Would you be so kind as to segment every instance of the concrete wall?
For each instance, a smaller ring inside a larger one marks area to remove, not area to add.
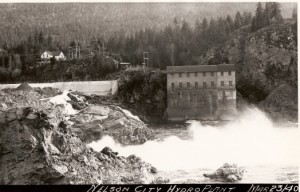
[[[89,95],[93,94],[106,96],[104,95],[114,95],[117,91],[118,87],[118,83],[117,79],[112,81],[91,81],[71,82],[65,82],[45,83],[30,83],[29,85],[32,87],[41,87],[39,88],[47,87],[51,87],[60,89],[61,91],[68,90],[77,91],[82,92]],[[0,91],[1,89],[10,88],[16,88],[21,84],[0,84]]]

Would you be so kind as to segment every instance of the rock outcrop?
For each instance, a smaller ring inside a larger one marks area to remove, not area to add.
[[[149,140],[154,139],[154,132],[145,125],[142,121],[137,118],[135,118],[131,115],[126,114],[123,109],[119,107],[111,105],[92,105],[79,112],[78,114],[70,118],[70,122],[72,123],[72,127],[76,132],[81,139],[87,143],[100,139],[104,135],[109,135],[122,144],[141,144]]]
[[[93,184],[97,183],[112,184],[155,183],[164,181],[166,180],[155,178],[156,169],[136,156],[132,155],[128,157],[119,156],[118,153],[109,148],[104,146],[102,152],[97,152],[86,146],[87,143],[100,139],[102,135],[110,135],[121,143],[126,144],[133,144],[142,143],[149,139],[153,138],[154,134],[145,124],[136,117],[132,116],[131,113],[116,106],[110,105],[93,105],[88,103],[83,96],[72,93],[65,92],[61,94],[58,90],[50,88],[36,89],[27,89],[25,85],[25,89],[9,89],[0,91],[0,184]]]
[[[157,71],[154,72],[149,70],[144,71],[146,72],[140,71],[132,73],[127,73],[119,79],[118,100],[123,104],[135,114],[139,116],[144,122],[154,123],[161,122],[165,120],[165,113],[167,106],[167,87],[166,89],[167,81],[167,77],[164,73]]]
[[[51,88],[44,88],[42,89],[38,89],[38,91],[35,91],[31,89],[20,90],[12,89],[1,90],[0,93],[0,110],[5,110],[13,108],[22,107],[32,107],[43,108],[47,108],[51,107],[51,105],[46,98],[48,98],[54,95],[53,93],[56,92],[56,95],[59,94],[58,90]],[[48,90],[46,95],[44,91]]]
[[[297,123],[298,117],[298,88],[289,84],[282,84],[276,88],[268,95],[266,99],[261,102],[260,101],[259,107],[265,111],[269,114],[271,118],[279,122],[283,120],[296,121]]]
[[[119,156],[109,148],[106,148],[100,153],[94,151],[85,145],[69,125],[65,123],[66,121],[59,107],[47,109],[37,109],[29,107],[13,108],[0,112],[0,184],[80,184],[103,183],[150,183],[154,181],[154,169],[150,164],[143,162],[140,158],[133,156],[125,157]]]
[[[79,93],[72,93],[66,92],[62,93],[56,89],[48,88],[44,88],[42,89],[27,89],[15,90],[9,89],[0,91],[0,110],[6,110],[21,107],[29,107],[45,109],[55,107],[61,109],[63,114],[68,118],[67,124],[72,126],[73,129],[84,142],[88,143],[99,139],[104,135],[109,135],[122,144],[140,144],[152,139],[154,139],[154,132],[143,122],[137,117],[134,116],[128,111],[112,104],[90,104],[86,99],[86,97]]]
[[[297,31],[295,27],[295,21],[286,21],[283,23],[276,23],[265,27],[255,32],[251,32],[250,26],[239,29],[232,34],[230,39],[218,48],[211,49],[208,53],[206,57],[212,57],[217,53],[223,57],[226,57],[229,63],[236,64],[236,80],[237,90],[242,96],[244,98],[248,99],[249,102],[257,104],[267,98],[267,96],[269,101],[274,94],[270,94],[281,85],[284,84],[288,84],[295,87],[297,86]],[[270,107],[266,112],[272,112]],[[293,102],[297,102],[294,99]]]
[[[232,182],[240,180],[242,180],[244,175],[245,169],[237,166],[236,164],[231,164],[225,163],[225,164],[214,172],[213,173],[203,174],[204,177],[207,177],[214,180],[219,180],[228,182]]]
[[[16,90],[30,91],[34,90],[33,89],[31,86],[26,83],[23,83],[17,87]]]

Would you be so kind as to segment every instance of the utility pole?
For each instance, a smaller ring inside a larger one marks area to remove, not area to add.
[[[72,57],[71,57],[73,60],[74,56],[74,49],[75,48],[71,47],[71,51]]]
[[[103,41],[102,45],[103,53],[103,58],[105,56],[105,52],[104,41]]]
[[[9,54],[9,69],[12,70],[12,56],[13,55]]]
[[[1,59],[2,61],[1,66],[5,67],[3,66],[5,66],[4,61],[4,52],[3,50]]]
[[[148,52],[143,52],[143,60],[147,68],[148,66],[149,68],[148,64],[149,64]]]
[[[97,44],[98,49],[98,53],[100,56],[101,51],[100,46],[101,45]]]
[[[78,58],[80,58],[80,47],[78,42]]]
[[[78,52],[77,44],[75,44],[75,60],[77,57],[77,50]]]
[[[71,59],[71,49],[70,48],[72,47],[68,47],[68,58]]]

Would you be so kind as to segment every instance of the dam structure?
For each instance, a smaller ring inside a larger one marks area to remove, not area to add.
[[[198,120],[221,120],[219,119],[227,120],[228,116],[231,112],[235,111],[236,107],[235,65],[231,64],[220,64],[218,65],[203,65],[181,66],[167,66],[166,72],[167,74],[167,97],[168,102],[167,113],[167,119],[170,121],[179,121],[191,119]]]

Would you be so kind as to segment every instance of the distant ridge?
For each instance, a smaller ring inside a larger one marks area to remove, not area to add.
[[[64,46],[75,40],[81,41],[82,44],[88,44],[92,37],[98,37],[107,38],[113,35],[128,35],[145,28],[149,27],[155,30],[159,30],[164,28],[168,25],[173,25],[174,17],[177,17],[179,23],[185,20],[193,26],[196,20],[202,21],[205,16],[207,19],[214,18],[223,17],[227,15],[234,17],[237,11],[243,12],[248,10],[254,14],[256,7],[256,2],[236,3],[206,3],[201,3],[29,3],[25,4],[23,3],[11,4],[0,3],[0,48],[6,42],[13,44],[18,44],[22,41],[27,39],[31,33],[32,37],[35,31],[41,31],[45,34],[50,34],[54,40]],[[282,16],[286,18],[292,16],[292,10],[296,3],[281,3]]]

